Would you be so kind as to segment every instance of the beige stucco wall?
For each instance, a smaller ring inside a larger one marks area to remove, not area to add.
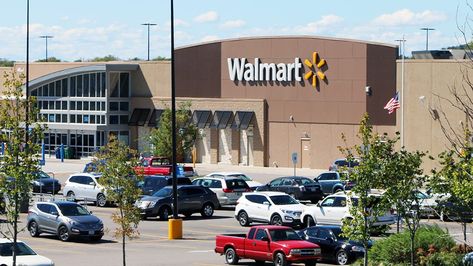
[[[451,144],[446,138],[441,128],[438,120],[434,120],[428,110],[436,109],[442,118],[442,111],[446,114],[451,126],[457,131],[461,130],[460,121],[465,122],[465,115],[454,108],[445,100],[439,100],[442,98],[453,100],[450,90],[455,87],[459,89],[463,86],[467,85],[464,78],[464,74],[473,79],[473,73],[469,69],[472,65],[468,61],[448,60],[405,60],[404,110],[404,126],[405,148],[412,151],[417,150],[427,151],[431,155],[436,158],[439,153],[447,149],[451,148]],[[437,160],[424,159],[424,169],[428,172],[434,167],[438,166]],[[398,80],[397,81],[397,90],[401,91],[401,72],[402,68],[400,59],[397,63]],[[398,109],[397,116],[397,130],[401,131],[401,113]],[[472,92],[471,87],[468,91]]]

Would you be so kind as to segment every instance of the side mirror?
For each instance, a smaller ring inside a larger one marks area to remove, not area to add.
[[[264,200],[263,205],[270,206],[271,205],[270,202],[266,201],[265,202]]]
[[[52,211],[50,214],[54,216],[58,216],[58,212],[56,211]]]
[[[319,207],[321,207],[320,202],[317,202],[316,206]]]
[[[95,182],[91,181],[93,182],[89,182],[89,185],[91,185],[95,187],[96,183],[95,185]]]
[[[93,212],[91,211],[88,212],[91,214],[93,214]]]
[[[268,237],[266,236],[265,236],[261,238],[261,241],[264,241],[269,242],[270,241]]]

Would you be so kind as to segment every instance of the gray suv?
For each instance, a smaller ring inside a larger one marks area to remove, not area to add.
[[[91,214],[89,211],[79,204],[72,202],[37,202],[29,210],[27,218],[27,227],[32,237],[36,237],[43,233],[56,234],[61,241],[68,241],[72,237],[86,237],[94,241],[99,241],[102,237],[104,233],[103,222],[97,217]]]

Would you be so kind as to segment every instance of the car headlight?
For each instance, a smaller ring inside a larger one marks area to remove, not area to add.
[[[69,219],[68,222],[70,224],[74,226],[74,225],[78,225],[78,223],[76,221]]]
[[[290,251],[290,255],[300,255],[301,254],[301,250],[299,249],[291,249]]]
[[[295,211],[289,210],[281,210],[283,213],[292,215],[294,212]]]
[[[148,204],[148,208],[153,208],[156,204],[158,202],[154,201],[150,201]]]
[[[44,183],[39,181],[35,181],[37,180],[33,181],[33,184],[37,186],[44,186]]]
[[[365,252],[365,251],[364,247],[356,246],[352,246],[351,250],[354,252]]]

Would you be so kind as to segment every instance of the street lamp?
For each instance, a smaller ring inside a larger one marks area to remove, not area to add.
[[[158,24],[150,23],[144,23],[140,25],[147,26],[147,40],[148,44],[147,49],[148,47],[147,53],[148,51],[147,56],[147,61],[150,61],[150,26],[155,26]]]
[[[432,31],[436,29],[432,28],[424,27],[426,28],[422,28],[420,29],[426,31],[426,51],[430,50],[428,49],[429,35],[429,31]]]
[[[404,139],[405,141],[404,134],[404,71],[405,51],[405,45],[406,39],[405,41],[404,35],[402,39],[394,40],[399,42],[400,47],[401,59],[401,110],[401,136],[400,134],[401,147],[403,150],[404,146]]]
[[[55,36],[45,35],[41,35],[43,36],[39,36],[39,38],[45,39],[45,62],[48,62],[48,39],[52,38]]]
[[[25,133],[26,131],[25,138],[25,144],[27,144],[29,140],[29,133],[28,135],[29,129],[29,0],[27,0],[27,15],[26,13],[27,20],[26,25],[27,23],[26,46],[26,74],[25,79],[26,77],[25,92],[25,96],[27,104],[26,103],[25,122]]]

